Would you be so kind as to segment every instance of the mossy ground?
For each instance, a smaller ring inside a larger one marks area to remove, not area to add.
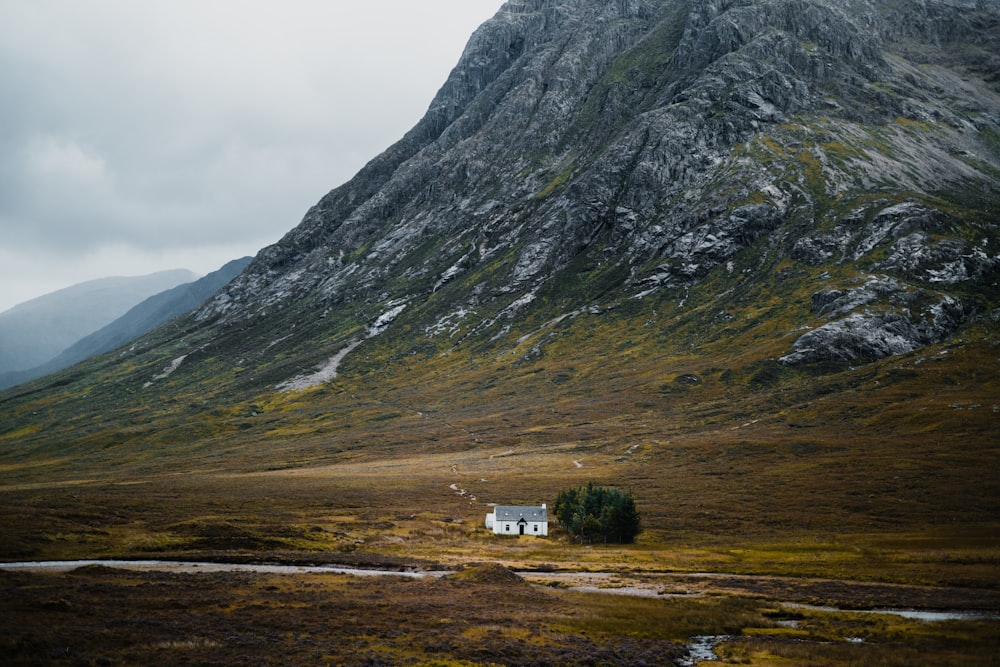
[[[713,275],[681,305],[673,299],[630,301],[610,310],[553,319],[561,295],[544,293],[503,340],[487,348],[474,341],[448,349],[431,337],[408,352],[395,340],[372,340],[345,360],[340,378],[305,392],[258,391],[238,383],[181,383],[182,374],[227,377],[217,357],[189,358],[167,380],[144,388],[123,365],[99,382],[56,375],[61,391],[7,393],[0,439],[0,517],[7,537],[0,552],[5,558],[122,555],[158,550],[192,552],[231,540],[253,551],[410,553],[429,560],[477,559],[494,547],[476,532],[489,502],[552,502],[559,491],[591,481],[632,491],[646,528],[630,558],[647,558],[650,567],[703,566],[908,581],[996,583],[1000,482],[995,475],[1000,399],[995,326],[973,325],[949,342],[875,363],[787,368],[775,362],[812,314],[791,306],[815,279],[808,270],[783,274],[780,265],[766,282],[742,285],[717,298]],[[578,549],[548,546],[561,559],[577,558]],[[372,522],[394,522],[384,544]],[[351,517],[347,528],[326,517]]]
[[[148,664],[493,665],[676,665],[692,635],[725,635],[716,650],[726,664],[758,665],[805,664],[829,666],[938,664],[995,665],[998,621],[955,621],[931,624],[878,614],[835,613],[784,605],[759,596],[734,595],[646,598],[579,592],[471,577],[417,580],[333,575],[176,574],[126,571],[90,566],[63,574],[0,573],[0,608],[7,622],[0,634],[0,653],[8,665]]]

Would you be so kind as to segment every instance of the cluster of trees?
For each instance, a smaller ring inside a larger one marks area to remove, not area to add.
[[[640,517],[631,494],[612,489],[608,489],[589,483],[585,486],[560,492],[555,502],[553,510],[558,523],[580,541],[586,543],[600,542],[609,543],[633,543],[641,530]]]

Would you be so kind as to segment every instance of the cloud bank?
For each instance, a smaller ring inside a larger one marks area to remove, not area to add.
[[[416,123],[458,59],[471,32],[500,8],[502,0],[369,0],[365,2],[289,0],[280,3],[249,0],[88,0],[36,0],[0,4],[0,127],[0,312],[24,300],[82,280],[112,275],[136,275],[167,268],[189,268],[203,274],[273,242],[298,223],[305,211],[330,189],[342,183]]]

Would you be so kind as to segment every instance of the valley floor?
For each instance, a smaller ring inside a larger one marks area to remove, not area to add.
[[[142,414],[111,432],[35,446],[16,430],[7,437],[0,473],[0,561],[108,559],[267,563],[456,572],[441,578],[362,577],[330,572],[136,572],[97,566],[58,572],[0,571],[0,663],[16,665],[162,664],[503,665],[687,665],[694,636],[725,663],[761,666],[1000,665],[1000,526],[994,381],[975,374],[996,360],[994,346],[981,345],[959,371],[908,361],[906,380],[890,384],[896,361],[840,390],[822,391],[808,378],[733,400],[723,382],[678,390],[651,376],[652,395],[604,387],[598,396],[567,391],[559,402],[488,396],[465,404],[458,393],[442,396],[434,409],[399,390],[389,398],[353,387],[327,386],[313,402],[292,394],[234,411],[232,429],[198,439],[183,426],[148,428]],[[552,504],[560,491],[591,482],[632,492],[645,528],[634,545],[580,545],[554,525],[548,539],[496,537],[483,524],[492,504]],[[889,608],[986,613],[986,617],[930,621],[864,611]],[[539,373],[524,377],[523,383],[552,384]]]
[[[837,611],[774,601],[766,591],[728,588],[733,582],[715,579],[702,595],[633,596],[571,590],[551,573],[532,576],[535,586],[501,566],[469,567],[451,576],[419,578],[312,573],[291,575],[253,572],[174,573],[130,570],[93,565],[59,573],[0,572],[0,611],[7,620],[0,634],[0,653],[10,665],[144,664],[257,665],[298,664],[367,665],[691,665],[695,645],[709,646],[725,664],[776,665],[985,665],[994,664],[1000,648],[1000,619],[927,622],[892,615]],[[925,593],[898,586],[894,599],[913,601]],[[627,577],[606,580],[609,586],[629,585]],[[829,582],[842,595],[852,587]]]
[[[645,478],[636,489],[647,528],[635,545],[579,545],[555,528],[550,539],[496,537],[482,525],[490,502],[551,502],[553,489],[594,479],[618,481],[622,464],[634,482],[643,466],[620,462],[621,453],[555,446],[532,450],[413,454],[412,458],[370,459],[261,472],[164,474],[125,481],[86,479],[8,485],[0,489],[1,559],[5,561],[94,558],[178,560],[305,565],[322,563],[406,571],[450,570],[454,576],[409,578],[308,571],[292,575],[255,571],[132,571],[96,565],[59,572],[0,571],[0,652],[6,664],[86,664],[577,665],[689,665],[692,638],[707,635],[722,663],[758,665],[990,665],[1000,653],[1000,546],[996,524],[923,525],[912,516],[894,527],[866,530],[865,519],[841,523],[840,533],[791,503],[773,510],[786,513],[783,526],[719,505],[654,502],[679,496]],[[888,608],[985,612],[986,616],[934,621],[855,611]],[[745,493],[739,474],[733,477],[733,493]],[[695,475],[676,482],[695,485],[705,480]]]

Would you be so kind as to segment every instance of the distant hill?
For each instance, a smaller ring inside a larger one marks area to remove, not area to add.
[[[88,358],[114,349],[147,332],[168,320],[198,307],[241,272],[250,261],[250,256],[228,262],[220,269],[192,282],[184,283],[150,296],[107,325],[73,343],[55,357],[33,368],[0,374],[0,389],[5,388],[61,370]]]
[[[50,360],[74,343],[125,314],[128,310],[148,297],[181,284],[195,280],[199,277],[187,269],[176,269],[135,277],[110,277],[85,282],[53,292],[18,305],[0,314],[0,373],[31,369]]]

